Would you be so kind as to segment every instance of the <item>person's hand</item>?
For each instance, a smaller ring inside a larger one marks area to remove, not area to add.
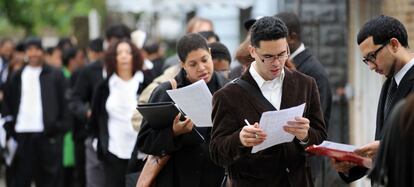
[[[380,141],[373,141],[361,147],[360,148],[355,150],[354,152],[361,156],[371,158],[373,158],[376,154],[378,150],[380,145]]]
[[[266,134],[259,126],[259,125],[257,122],[253,125],[244,126],[240,132],[239,135],[240,140],[243,146],[248,147],[252,147],[261,143],[265,140],[267,135]]]
[[[302,117],[295,117],[294,121],[288,121],[287,124],[283,128],[285,131],[293,135],[298,139],[301,141],[306,142],[308,139],[308,131],[310,127],[309,123],[311,122],[306,118]]]
[[[88,118],[89,120],[92,114],[92,111],[90,110],[89,109],[86,113],[87,120]]]
[[[331,158],[331,163],[335,170],[342,173],[348,174],[349,170],[357,165],[355,164],[350,162],[344,161],[339,161],[333,158]]]
[[[173,124],[173,134],[174,136],[178,136],[183,134],[191,132],[194,126],[191,120],[192,119],[187,118],[183,121],[180,121],[181,113],[179,113],[175,118]]]

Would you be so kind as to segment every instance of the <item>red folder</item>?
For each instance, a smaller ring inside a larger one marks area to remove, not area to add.
[[[346,161],[357,164],[357,165],[368,168],[371,168],[372,164],[372,160],[369,158],[363,157],[353,152],[351,152],[340,150],[324,147],[316,145],[308,146],[305,150],[310,153],[317,155],[325,156],[336,159],[336,160],[341,161]]]

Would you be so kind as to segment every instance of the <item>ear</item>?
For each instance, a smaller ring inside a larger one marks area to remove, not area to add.
[[[287,41],[289,44],[294,43],[297,41],[298,41],[298,37],[297,33],[293,32],[289,34],[287,38]]]
[[[391,38],[390,41],[390,43],[391,49],[393,53],[397,52],[397,51],[401,45],[399,41],[397,41],[399,40],[395,38]]]
[[[250,54],[250,56],[254,58],[256,56],[255,49],[252,45],[249,45],[248,48],[248,50]]]
[[[183,68],[185,68],[185,63],[180,60],[179,63],[180,61],[180,66]]]

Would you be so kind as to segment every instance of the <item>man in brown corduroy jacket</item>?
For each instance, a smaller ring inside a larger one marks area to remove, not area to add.
[[[313,186],[309,165],[306,158],[304,149],[309,145],[320,144],[326,137],[325,125],[321,109],[318,90],[314,79],[294,70],[284,68],[289,56],[289,49],[286,39],[288,30],[285,25],[280,19],[272,17],[262,17],[251,28],[251,45],[248,50],[255,60],[241,78],[229,84],[214,94],[213,99],[213,110],[212,115],[213,123],[212,136],[210,144],[210,153],[213,161],[227,169],[232,186],[289,186],[294,187]],[[294,141],[273,146],[254,154],[251,153],[252,147],[261,143],[267,138],[274,135],[265,133],[258,123],[263,112],[284,109],[296,106],[306,102],[304,117],[297,117],[288,122],[284,127],[285,131],[295,136]],[[244,119],[255,124],[245,126]]]

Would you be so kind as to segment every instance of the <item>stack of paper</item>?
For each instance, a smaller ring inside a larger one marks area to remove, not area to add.
[[[171,97],[174,102],[186,115],[186,116],[190,118],[197,127],[212,127],[211,113],[212,111],[212,95],[209,90],[204,80],[200,80],[190,85],[182,88],[171,90],[167,90],[167,94]]]
[[[267,135],[267,137],[264,142],[258,145],[253,147],[251,152],[254,153],[279,144],[293,141],[294,135],[290,134],[283,130],[283,126],[287,124],[287,121],[294,121],[294,118],[298,116],[302,116],[305,108],[305,103],[298,106],[285,109],[278,111],[274,111],[264,112],[261,117],[260,122],[260,126]]]

